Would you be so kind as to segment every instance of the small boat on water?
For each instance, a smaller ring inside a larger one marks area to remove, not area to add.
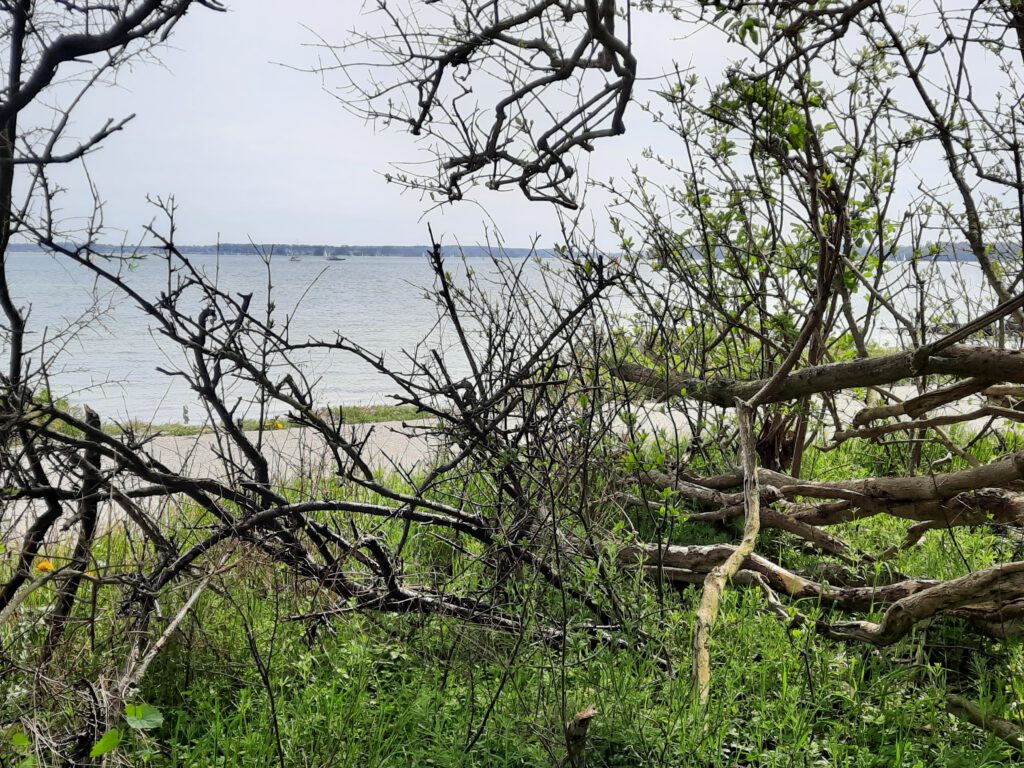
[[[335,255],[328,255],[325,260],[332,261],[345,261],[346,259],[347,258]]]
[[[288,261],[295,262],[301,261],[300,257],[296,256],[291,256]]]

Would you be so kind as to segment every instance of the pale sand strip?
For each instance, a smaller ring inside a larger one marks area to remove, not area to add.
[[[428,421],[397,421],[354,425],[344,428],[343,434],[356,442],[365,441],[364,459],[373,469],[410,472],[424,465],[433,453],[429,441],[422,433]],[[272,480],[279,482],[295,477],[305,477],[334,471],[333,457],[326,449],[324,439],[312,429],[296,427],[287,429],[245,432],[247,436],[269,460]],[[162,436],[153,439],[148,446],[155,458],[173,471],[214,478],[222,478],[226,471],[218,435],[204,434],[190,437]],[[229,457],[241,458],[237,446],[231,445]]]
[[[436,445],[422,433],[429,421],[399,422],[353,425],[346,428],[345,435],[364,442],[363,459],[375,470],[386,476],[389,472],[412,473],[426,468],[436,454]],[[253,441],[262,440],[261,452],[271,462],[270,471],[273,482],[284,484],[305,478],[326,478],[337,472],[333,457],[326,449],[323,439],[312,429],[298,428],[245,433]],[[148,447],[156,459],[171,470],[188,476],[224,479],[229,476],[228,463],[224,461],[217,435],[205,434],[197,436],[159,436],[149,442]],[[639,413],[634,428],[653,436],[662,433],[668,442],[685,441],[690,435],[685,416],[681,411],[668,411],[662,407],[652,405]],[[26,502],[0,503],[0,542],[11,543],[23,534],[31,518],[29,506]],[[932,415],[968,412],[982,403],[982,397],[972,397],[933,411]],[[176,503],[165,499],[153,499],[146,504],[150,512],[175,517],[181,512]],[[125,512],[117,505],[104,503],[100,514],[108,525],[125,519]],[[854,398],[845,398],[840,405],[840,415],[847,424],[864,403]],[[894,393],[904,400],[917,394],[915,387],[894,387]],[[963,423],[963,428],[968,431],[979,429],[984,420]],[[240,459],[237,446],[230,445],[230,455]],[[620,420],[618,430],[625,435],[628,431]],[[69,505],[68,519],[74,515]]]

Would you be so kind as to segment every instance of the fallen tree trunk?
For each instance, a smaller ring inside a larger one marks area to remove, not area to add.
[[[923,375],[946,375],[975,380],[979,371],[985,371],[986,382],[1005,382],[1024,385],[1024,352],[956,344],[933,354],[924,354],[926,348],[889,355],[807,367],[790,373],[763,402],[774,403],[795,400],[811,395],[848,389],[889,384]],[[668,397],[682,397],[705,401],[724,408],[732,408],[737,399],[747,400],[763,389],[770,379],[746,381],[696,378],[677,371],[659,370],[638,364],[622,363],[613,368],[612,372],[624,381],[639,384]]]
[[[971,378],[953,384],[949,386],[925,393],[898,403],[891,403],[887,405],[867,407],[858,412],[853,419],[853,425],[858,428],[878,419],[903,416],[909,416],[916,419],[930,411],[947,404],[984,391],[994,383],[988,378]]]
[[[1008,607],[1015,617],[1024,613],[1024,562],[1015,562],[984,569],[950,581],[941,583],[901,599],[889,607],[880,623],[856,621],[833,625],[826,632],[833,638],[858,640],[878,645],[889,645],[908,634],[914,625],[937,614],[962,609],[981,615],[1000,613],[1006,619]]]
[[[868,612],[884,605],[888,608],[881,622],[853,621],[836,624],[819,623],[818,630],[833,639],[862,641],[877,645],[888,645],[905,636],[916,624],[939,614],[947,614],[969,620],[990,631],[994,622],[1005,626],[1024,617],[1024,562],[1015,562],[984,569],[950,581],[927,579],[906,579],[887,585],[859,587],[836,587],[806,578],[756,554],[749,554],[743,560],[739,573],[747,573],[742,582],[749,585],[763,586],[794,599],[812,599],[843,611]],[[718,567],[737,551],[733,545],[667,546],[643,543],[623,548],[618,555],[619,562],[626,567],[641,567],[652,578],[685,585],[703,583],[707,573]]]
[[[816,529],[883,514],[919,523],[912,531],[913,544],[925,530],[958,527],[972,527],[990,524],[1024,525],[1024,495],[1006,489],[1020,487],[1024,474],[1024,452],[1001,461],[959,472],[904,478],[873,478],[823,483],[798,480],[777,472],[758,469],[765,527],[789,531],[831,554],[842,555],[848,552],[846,544],[831,534],[815,533]],[[641,478],[641,483],[659,490],[671,489],[706,510],[692,514],[687,519],[692,522],[712,522],[736,519],[743,514],[741,494],[728,491],[729,484],[742,482],[742,473],[707,478],[709,488],[692,475],[680,481],[665,473],[648,471]],[[641,505],[644,500],[626,495],[625,501]],[[823,499],[821,503],[810,502],[806,499]],[[773,510],[772,503],[783,508]]]
[[[854,506],[870,509],[884,507],[886,512],[895,504],[916,502],[947,501],[963,494],[991,489],[1004,490],[1024,487],[1024,452],[1018,452],[1000,460],[978,467],[954,472],[906,477],[876,477],[824,482],[806,481],[768,470],[758,470],[758,480],[774,498],[792,499],[809,498],[848,501]],[[660,490],[672,488],[685,497],[708,504],[728,506],[738,503],[738,495],[721,492],[729,487],[726,482],[742,483],[742,472],[707,479],[714,491],[691,478],[677,483],[668,474],[648,472],[641,480],[644,484]]]
[[[966,721],[987,732],[991,733],[1005,742],[1015,747],[1019,751],[1024,750],[1024,736],[1019,726],[1004,719],[989,714],[976,704],[961,696],[953,694],[946,698],[948,712]]]
[[[833,438],[834,445],[838,445],[850,439],[876,439],[882,436],[902,431],[911,431],[929,429],[958,424],[988,418],[1005,420],[1019,423],[1024,421],[1024,412],[992,405],[986,405],[971,411],[943,415],[911,421],[898,421],[893,423],[861,427],[836,433]]]
[[[878,605],[886,605],[943,582],[930,579],[911,579],[884,586],[852,587],[839,588],[821,584],[791,571],[757,554],[750,554],[743,561],[741,569],[759,574],[775,591],[797,599],[807,598],[820,600],[846,610],[867,611]],[[619,562],[626,566],[639,566],[649,569],[648,573],[663,573],[663,578],[689,583],[686,574],[705,574],[724,561],[735,551],[735,546],[727,544],[682,546],[678,545],[663,546],[648,543],[632,545],[624,548],[618,554]]]

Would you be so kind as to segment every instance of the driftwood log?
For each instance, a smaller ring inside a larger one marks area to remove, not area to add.
[[[915,545],[930,530],[963,527],[1024,527],[1024,452],[1007,453],[985,464],[961,448],[956,453],[968,463],[969,469],[907,476],[857,478],[829,481],[807,479],[745,461],[743,468],[724,474],[702,475],[682,466],[670,471],[643,470],[634,477],[639,490],[618,495],[626,507],[648,505],[648,495],[669,492],[690,511],[690,523],[717,523],[745,519],[749,533],[752,504],[759,528],[783,531],[821,553],[850,564],[890,558],[903,548]],[[765,404],[804,402],[813,397],[831,398],[846,390],[889,386],[911,379],[930,382],[933,387],[907,399],[867,405],[854,413],[847,426],[836,424],[830,447],[849,440],[877,441],[902,432],[921,439],[930,432],[949,444],[941,427],[983,419],[1010,424],[1024,422],[1024,413],[1015,406],[1024,393],[1024,355],[1020,351],[940,342],[906,352],[801,368],[783,377],[756,380],[708,379],[624,361],[613,369],[616,376],[662,398],[678,398],[731,409],[756,396]],[[887,646],[905,636],[919,623],[945,614],[965,619],[987,632],[1003,635],[1018,633],[1024,611],[1024,561],[1003,563],[953,579],[903,578],[893,583],[837,586],[800,575],[756,553],[748,534],[739,545],[687,546],[636,543],[618,553],[621,565],[641,568],[654,579],[679,585],[708,584],[721,579],[725,564],[740,560],[729,572],[733,583],[762,590],[770,607],[789,621],[795,615],[781,601],[790,600],[796,610],[804,599],[850,614],[885,610],[878,622],[859,617],[837,622],[819,622],[817,629],[832,638]],[[877,553],[858,552],[830,527],[879,514],[911,522],[903,541]]]

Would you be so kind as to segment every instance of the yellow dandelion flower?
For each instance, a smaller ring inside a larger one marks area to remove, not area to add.
[[[49,559],[43,559],[38,562],[35,567],[36,571],[40,573],[48,573],[54,571],[56,568],[55,564]]]

